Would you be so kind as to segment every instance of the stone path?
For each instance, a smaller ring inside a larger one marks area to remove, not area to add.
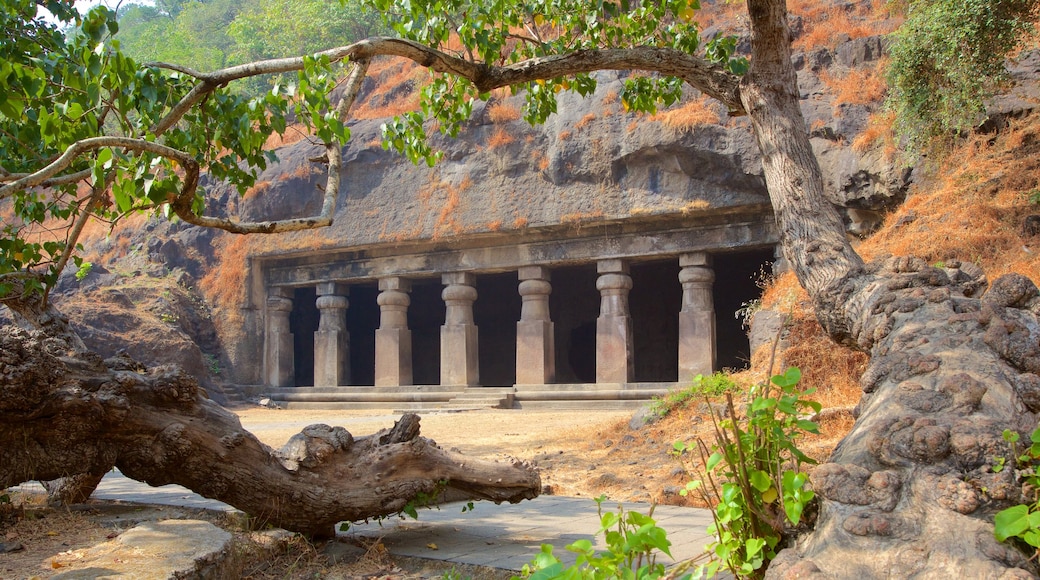
[[[339,533],[380,539],[391,554],[513,570],[518,570],[539,552],[542,543],[554,545],[554,554],[564,562],[573,562],[576,556],[565,549],[566,545],[582,538],[593,539],[597,550],[605,547],[602,536],[594,537],[600,526],[594,501],[589,498],[544,496],[517,504],[496,505],[488,502],[475,502],[473,511],[462,513],[463,504],[446,504],[439,509],[419,510],[419,520],[394,518],[363,524],[352,525],[348,531]],[[104,478],[93,497],[100,499],[224,510],[234,509],[218,501],[204,498],[183,487],[172,485],[155,488],[129,479],[114,470]],[[658,524],[665,529],[672,544],[672,555],[677,562],[698,556],[710,540],[705,531],[712,518],[707,510],[658,505],[653,514]],[[646,513],[650,506],[646,504],[626,503],[623,509]],[[607,501],[603,505],[604,511],[615,510],[618,504]]]

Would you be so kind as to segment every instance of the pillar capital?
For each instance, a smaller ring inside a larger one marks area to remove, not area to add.
[[[329,282],[324,282],[316,285],[316,294],[319,296],[349,296],[349,286],[344,284]]]
[[[687,253],[679,254],[679,263],[680,267],[699,266],[703,266],[710,267],[712,264],[712,256],[706,252],[691,252]]]
[[[378,289],[381,291],[393,291],[410,292],[412,288],[412,282],[410,279],[402,277],[395,276],[391,277],[380,278],[378,281]]]
[[[614,273],[627,274],[629,273],[629,266],[627,261],[620,259],[605,259],[597,261],[597,273],[600,274]]]
[[[340,310],[346,310],[349,306],[349,301],[346,296],[331,294],[322,294],[317,297],[316,305],[320,312],[327,309]]]
[[[475,286],[476,280],[475,274],[471,272],[453,272],[442,274],[442,283],[445,285]]]
[[[518,268],[518,278],[520,281],[533,280],[538,280],[551,281],[551,272],[548,267],[540,266],[526,266]]]

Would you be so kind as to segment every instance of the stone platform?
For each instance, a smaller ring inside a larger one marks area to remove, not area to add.
[[[501,408],[530,409],[636,409],[656,397],[665,396],[677,383],[590,383],[585,384],[553,384],[517,385],[510,387],[446,387],[438,385],[383,387],[350,386],[338,387],[288,387],[267,389],[264,394],[281,407],[292,409],[391,409],[404,411],[450,409]]]

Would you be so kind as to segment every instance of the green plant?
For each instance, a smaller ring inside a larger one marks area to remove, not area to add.
[[[222,374],[222,368],[219,359],[215,356],[211,354],[207,353],[203,353],[203,358],[207,365],[209,371],[213,376],[218,376]]]
[[[678,408],[686,406],[691,400],[709,397],[717,397],[727,393],[739,392],[740,388],[729,376],[721,372],[716,372],[707,376],[699,374],[693,378],[689,386],[681,389],[671,391],[663,397],[656,398],[649,404],[649,410],[654,416],[663,417]]]
[[[674,453],[681,458],[696,449],[703,464],[702,478],[689,483],[681,493],[698,492],[706,503],[717,506],[713,512],[714,525],[708,531],[717,537],[709,547],[714,558],[699,567],[696,576],[714,576],[723,566],[736,576],[758,578],[763,576],[766,564],[772,559],[785,536],[804,523],[804,514],[816,495],[806,487],[809,477],[800,469],[802,463],[816,463],[796,447],[796,440],[805,433],[818,433],[818,425],[804,416],[820,411],[821,404],[804,398],[814,390],[798,391],[801,372],[792,366],[782,375],[773,376],[767,384],[757,386],[744,417],[738,417],[731,394],[727,393],[727,416],[721,418],[712,408],[711,415],[717,439],[710,447],[700,439],[694,443],[678,442],[674,443]]]
[[[1019,468],[1018,475],[1033,496],[1028,503],[1016,505],[998,512],[994,519],[994,533],[997,540],[1002,542],[1012,538],[1017,538],[1030,546],[1033,552],[1032,558],[1040,557],[1040,426],[1030,434],[1031,445],[1019,455],[1017,448],[1019,433],[1008,430],[1003,431],[1003,437],[1011,446]]]
[[[589,539],[581,539],[567,546],[567,550],[578,555],[573,566],[565,566],[553,553],[553,545],[543,543],[540,553],[528,564],[524,565],[520,576],[512,579],[546,580],[560,578],[573,579],[586,578],[653,579],[662,577],[665,573],[665,566],[657,561],[657,551],[670,556],[671,543],[667,538],[665,530],[657,526],[653,517],[653,506],[648,514],[625,510],[619,504],[617,512],[603,512],[604,495],[595,499],[601,524],[598,534],[603,534],[608,549],[597,553]]]
[[[1032,35],[1038,14],[1035,0],[920,0],[909,3],[908,18],[897,33],[889,50],[891,61],[888,72],[889,96],[887,105],[896,115],[895,129],[910,151],[915,153],[933,148],[966,131],[973,129],[985,116],[984,101],[1005,84],[1009,77],[1005,67],[1006,55]]]
[[[1025,193],[1030,203],[1035,204],[1040,204],[1040,188],[1034,188],[1029,191]]]

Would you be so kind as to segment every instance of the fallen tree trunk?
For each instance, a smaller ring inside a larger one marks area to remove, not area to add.
[[[67,344],[32,331],[4,327],[0,334],[0,439],[6,446],[0,457],[0,489],[31,480],[51,480],[74,475],[80,482],[98,478],[115,466],[128,477],[156,486],[177,483],[209,498],[220,500],[272,525],[313,535],[329,535],[336,523],[397,514],[411,501],[422,503],[449,493],[452,498],[515,502],[536,497],[540,490],[539,473],[525,462],[476,460],[443,449],[419,434],[419,416],[407,414],[391,429],[355,439],[344,428],[313,424],[292,438],[281,450],[273,450],[244,429],[236,416],[209,400],[195,380],[177,367],[157,367],[141,373],[121,359],[102,360],[95,355],[66,356]]]

